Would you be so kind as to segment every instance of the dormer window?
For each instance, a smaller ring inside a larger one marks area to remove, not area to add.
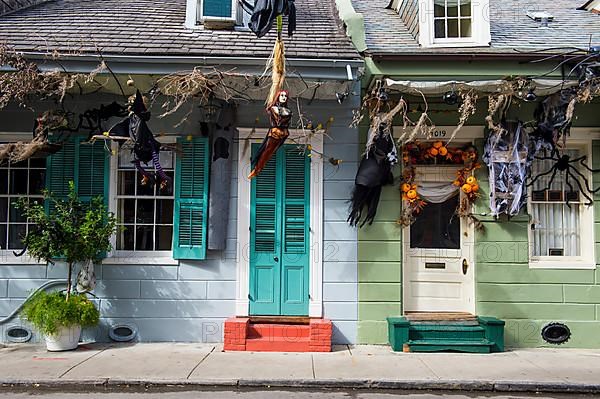
[[[489,46],[490,42],[489,0],[419,0],[419,44],[424,47],[460,47]]]
[[[472,5],[470,0],[434,0],[434,41],[438,41],[441,39],[472,38]]]
[[[461,47],[490,46],[489,0],[392,0],[388,7],[395,10],[406,24],[409,31],[422,47]]]
[[[237,25],[240,26],[245,26],[250,17],[238,3],[238,0],[187,0],[186,21],[186,27],[191,28],[201,25],[208,29],[230,29]]]

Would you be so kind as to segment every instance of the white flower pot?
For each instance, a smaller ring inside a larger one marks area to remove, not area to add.
[[[81,333],[81,325],[74,325],[67,327],[60,327],[58,330],[56,335],[45,336],[46,345],[48,351],[61,351],[72,350],[77,348],[79,341]]]

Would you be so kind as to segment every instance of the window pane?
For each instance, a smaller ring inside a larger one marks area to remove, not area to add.
[[[154,222],[154,202],[156,201],[149,199],[150,200],[143,199],[145,200],[137,200],[137,214],[136,223],[151,224]]]
[[[30,161],[30,168],[41,168],[45,169],[46,167],[46,163],[47,159],[45,158],[32,158],[28,161]]]
[[[150,251],[154,249],[153,240],[153,226],[136,226],[136,245],[135,250],[143,250]]]
[[[154,196],[154,192],[155,186],[150,182],[145,183],[147,184],[143,184],[142,175],[139,173],[136,174],[137,196]],[[148,172],[151,176],[153,171],[149,168]]]
[[[135,171],[119,171],[118,176],[118,195],[135,195],[135,175],[136,175]]]
[[[447,38],[454,38],[459,37],[458,26],[458,19],[449,19],[447,20],[448,28],[447,26],[448,32]]]
[[[10,169],[10,194],[14,194],[27,195],[27,169]]]
[[[8,198],[0,198],[0,222],[7,222],[8,220]]]
[[[120,199],[118,202],[118,218],[119,222],[128,224],[129,223],[134,223],[135,219],[135,199]]]
[[[460,15],[464,17],[465,16],[471,16],[471,2],[469,1],[462,0],[460,3]]]
[[[3,224],[0,224],[0,250],[6,250],[7,248],[7,225]]]
[[[444,0],[439,1],[437,0],[436,0],[434,4],[434,17],[444,17],[445,15],[445,4]]]
[[[134,250],[134,225],[127,225],[123,226],[123,230],[117,234],[117,250]]]
[[[460,218],[454,214],[458,205],[459,197],[458,195],[440,204],[427,203],[419,215],[417,221],[410,228],[410,248],[429,248],[460,249]]]
[[[174,167],[173,156],[173,152],[171,151],[161,151],[159,155],[159,160],[161,165],[163,169],[173,169]]]
[[[36,169],[32,169],[29,173],[29,193],[34,195],[37,194],[41,194],[41,193],[45,186],[45,170]]]
[[[16,204],[18,200],[17,198],[11,198],[10,201],[9,220],[11,223],[20,222],[26,222],[26,218],[22,215],[22,210],[16,208]]]
[[[157,175],[156,194],[158,196],[172,196],[173,194],[173,187],[172,183],[174,182],[174,172],[172,171],[165,171],[165,174],[170,177],[171,181],[171,184],[167,185],[166,187],[161,189],[160,182],[162,181]]]
[[[470,37],[472,36],[471,27],[471,19],[461,19],[460,22],[460,36],[463,37]]]
[[[156,250],[171,250],[171,246],[173,230],[172,226],[156,226]]]
[[[446,37],[445,30],[445,20],[441,19],[436,19],[434,22],[434,32],[435,38],[444,38]]]
[[[173,224],[173,206],[174,200],[157,200],[157,205],[156,224]]]
[[[7,194],[8,192],[8,170],[6,169],[0,169],[0,194]]]
[[[11,224],[9,226],[8,249],[22,249],[23,246],[21,242],[22,238],[26,235],[26,224]]]
[[[123,149],[119,151],[119,156],[118,167],[121,169],[132,169],[135,167],[132,163],[133,159],[133,155],[130,149],[126,148]]]
[[[449,3],[447,9],[447,16],[450,17],[458,17],[458,5],[457,3],[453,3],[449,1]]]

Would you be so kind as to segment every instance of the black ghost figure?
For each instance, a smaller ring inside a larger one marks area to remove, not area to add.
[[[109,136],[129,137],[134,143],[132,151],[134,158],[132,162],[138,171],[142,176],[142,185],[146,185],[149,182],[154,183],[154,178],[141,166],[141,162],[147,164],[152,161],[156,171],[161,180],[160,185],[162,190],[171,184],[171,178],[167,176],[159,162],[159,156],[161,145],[156,139],[148,127],[146,122],[150,119],[150,113],[147,109],[141,94],[138,89],[132,103],[130,98],[129,116],[112,127],[109,131]]]
[[[380,130],[374,139],[374,141],[368,153],[363,156],[360,163],[355,180],[355,186],[352,193],[351,204],[351,211],[347,221],[352,226],[357,226],[360,222],[360,227],[367,223],[371,225],[375,217],[383,185],[393,184],[393,175],[391,171],[392,166],[397,162],[397,158],[395,146],[391,136]],[[364,214],[366,207],[366,216]]]
[[[262,37],[270,31],[277,16],[280,15],[288,16],[288,35],[291,37],[296,28],[296,10],[294,0],[255,0],[253,7],[247,0],[240,0],[242,5],[251,16],[249,27],[259,38]]]

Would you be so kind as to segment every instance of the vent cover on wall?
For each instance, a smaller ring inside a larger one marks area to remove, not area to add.
[[[545,342],[558,345],[562,344],[568,341],[571,336],[571,332],[567,325],[562,323],[554,322],[548,324],[544,326],[541,332],[541,335]]]

